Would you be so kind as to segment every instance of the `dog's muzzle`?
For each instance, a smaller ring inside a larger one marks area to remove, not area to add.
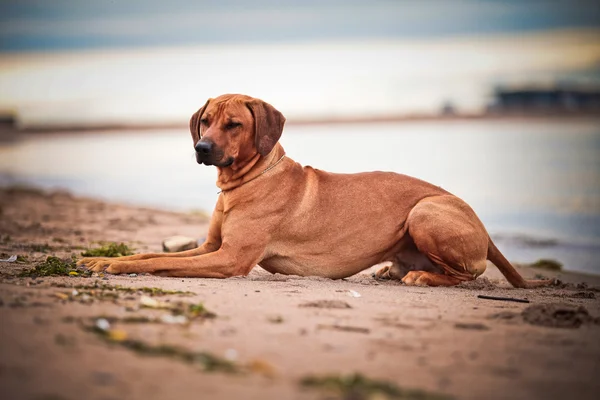
[[[233,157],[229,157],[223,162],[224,155],[222,151],[217,148],[213,142],[206,140],[201,140],[196,143],[195,147],[196,153],[196,160],[199,164],[210,165],[214,165],[218,167],[226,167],[231,165],[234,161]]]

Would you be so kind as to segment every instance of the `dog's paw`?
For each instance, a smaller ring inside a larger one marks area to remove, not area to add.
[[[94,257],[92,258],[85,258],[81,260],[76,264],[79,266],[83,266],[88,270],[94,272],[105,272],[113,274],[118,274],[126,272],[122,271],[125,261],[119,261],[114,258],[104,258],[100,257],[98,258]]]
[[[113,260],[113,261],[108,263],[106,267],[105,272],[111,274],[120,274],[129,272],[127,269],[127,262],[123,261],[117,261]]]
[[[97,263],[99,261],[106,260],[109,258],[105,257],[85,257],[80,260],[75,264],[79,267],[90,267]]]
[[[412,286],[428,286],[430,282],[429,283],[428,275],[423,271],[410,271],[401,279],[402,283]]]
[[[372,275],[373,278],[381,280],[387,280],[391,279],[390,272],[389,274],[390,268],[390,266],[384,266],[378,270],[374,273]]]
[[[106,268],[110,266],[110,264],[114,262],[114,260],[108,259],[103,259],[99,260],[96,260],[92,263],[86,266],[87,269],[94,272],[102,272],[106,270]]]

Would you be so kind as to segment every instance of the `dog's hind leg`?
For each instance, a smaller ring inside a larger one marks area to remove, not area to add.
[[[462,280],[448,275],[437,273],[433,273],[425,271],[410,271],[402,278],[402,282],[407,285],[416,286],[453,286],[458,284],[464,280]]]
[[[412,271],[425,271],[435,273],[443,273],[443,270],[432,262],[429,258],[419,251],[411,237],[406,234],[388,256],[389,261],[382,263],[382,268],[378,269],[372,276],[377,279],[389,279],[402,280],[406,275]]]
[[[439,272],[421,271],[411,271],[401,280],[407,285],[453,286],[463,281],[473,280],[485,271],[488,248],[488,236],[484,226],[469,206],[458,198],[450,195],[444,195],[425,199],[418,203],[411,211],[407,220],[408,232],[420,252],[428,257],[434,264],[440,268]]]
[[[377,265],[384,265],[376,271],[376,272],[372,274],[372,277],[377,279],[386,280],[394,279],[399,280],[403,278],[409,270],[407,269],[396,261],[387,261]]]

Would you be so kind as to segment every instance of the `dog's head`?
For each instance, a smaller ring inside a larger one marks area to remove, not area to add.
[[[237,169],[258,154],[265,156],[270,153],[281,136],[285,120],[284,116],[272,106],[264,101],[243,95],[235,94],[226,94],[213,99],[209,99],[203,107],[193,114],[190,121],[190,128],[196,153],[196,159],[199,164],[212,165],[222,168],[232,166]]]

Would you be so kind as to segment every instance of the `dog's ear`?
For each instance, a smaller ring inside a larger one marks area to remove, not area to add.
[[[255,99],[248,102],[247,105],[251,112],[254,118],[255,128],[255,145],[260,155],[265,156],[270,153],[281,136],[286,118],[279,111],[269,104],[261,100]]]
[[[203,114],[208,105],[212,99],[209,98],[205,104],[197,111],[193,114],[190,120],[190,130],[195,141],[199,140],[201,136],[200,131],[200,121]]]

